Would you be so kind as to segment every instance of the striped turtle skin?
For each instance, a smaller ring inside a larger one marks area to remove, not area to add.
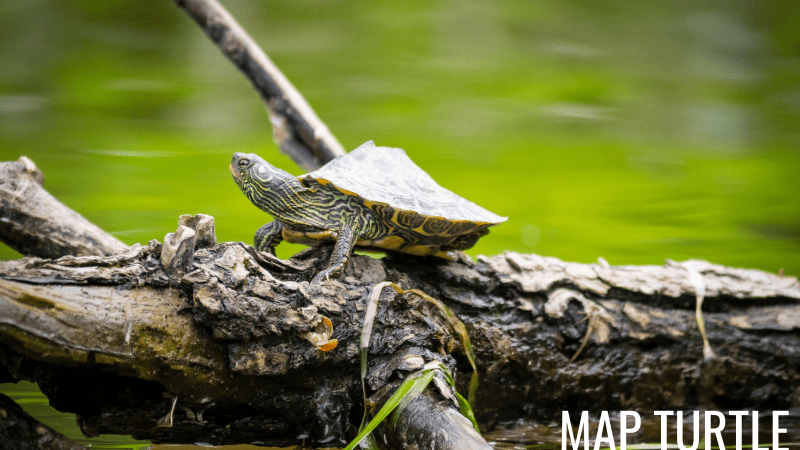
[[[469,249],[494,226],[507,220],[439,186],[430,176],[411,161],[402,149],[376,146],[370,140],[348,154],[338,157],[317,171],[298,177],[274,167],[255,154],[235,153],[230,168],[237,185],[255,205],[276,219],[256,231],[254,246],[257,250],[274,253],[274,247],[282,241],[314,245],[335,241],[335,247],[328,268],[317,275],[312,282],[341,277],[353,247],[357,246],[396,251],[421,256],[431,255],[446,257],[448,251]]]

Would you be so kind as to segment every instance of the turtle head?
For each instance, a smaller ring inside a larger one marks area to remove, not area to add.
[[[273,166],[257,155],[252,153],[235,153],[232,158],[230,169],[236,183],[249,199],[259,207],[265,197],[283,191],[292,181],[296,182],[296,178],[284,171]]]

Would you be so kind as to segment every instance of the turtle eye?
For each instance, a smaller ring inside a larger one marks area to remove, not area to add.
[[[246,169],[250,164],[250,160],[245,158],[239,161],[238,164],[241,169]]]

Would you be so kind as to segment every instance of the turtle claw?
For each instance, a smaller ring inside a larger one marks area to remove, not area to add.
[[[323,281],[325,281],[331,279],[332,271],[331,269],[327,269],[320,272],[315,276],[311,282],[311,284],[319,284]]]
[[[312,280],[311,284],[318,284],[323,281],[332,280],[339,280],[342,276],[346,267],[346,263],[342,263],[334,267],[330,267],[318,273]]]
[[[325,277],[324,276],[324,272],[321,272],[318,274],[312,279],[311,284],[315,285],[321,283]]]

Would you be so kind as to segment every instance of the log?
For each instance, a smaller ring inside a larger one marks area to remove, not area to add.
[[[127,379],[133,377],[162,383],[161,388],[143,387],[134,379],[131,391],[145,390],[145,397],[175,392],[168,415],[155,419],[172,421],[177,394],[201,413],[214,396],[206,393],[210,386],[218,386],[217,395],[234,404],[233,409],[246,408],[253,390],[268,391],[263,386],[246,378],[245,387],[228,385],[224,381],[235,376],[228,370],[226,352],[214,353],[217,344],[204,339],[203,327],[190,322],[164,318],[179,317],[186,297],[181,285],[203,274],[193,270],[195,250],[216,246],[213,217],[199,214],[181,216],[177,232],[166,235],[163,244],[153,240],[148,247],[119,245],[123,250],[110,257],[89,256],[78,258],[41,259],[35,258],[6,263],[0,284],[0,294],[11,303],[0,301],[0,328],[4,337],[0,346],[0,358],[13,374],[8,381],[25,379],[38,382],[45,392],[89,392],[103,398],[114,396],[97,386],[128,386]],[[22,186],[13,197],[16,214],[4,214],[6,227],[0,229],[0,239],[12,243],[22,251],[37,254],[39,248],[55,249],[48,256],[66,247],[54,245],[77,235],[103,237],[104,232],[56,200],[37,183],[30,190],[29,178],[43,178],[32,162],[23,157],[18,163],[0,163],[10,186]],[[258,421],[231,431],[229,422],[225,427],[208,427],[205,434],[169,433],[142,418],[153,411],[143,411],[135,418],[105,414],[103,420],[124,422],[122,428],[92,422],[85,399],[73,398],[67,401],[56,395],[53,404],[78,414],[81,429],[88,437],[108,432],[127,434],[156,442],[197,442],[232,443],[259,442],[248,430],[254,427],[257,436],[269,435],[270,427]],[[310,264],[287,263],[269,255],[259,255],[250,247],[248,251],[268,269],[290,273],[310,270]],[[271,426],[289,434],[270,437],[270,445],[297,444],[292,433],[311,437],[312,433],[298,432],[285,421],[270,418]],[[49,372],[48,376],[27,374],[23,362],[43,354],[47,356],[37,371]],[[304,324],[302,334],[308,342],[318,339],[321,316],[316,314],[314,324]],[[345,443],[345,431],[352,435],[352,424],[337,425],[338,434],[324,434],[323,440]],[[91,369],[95,363],[114,366],[113,373],[129,377],[122,379],[98,375]],[[31,215],[58,227],[29,227],[21,237],[17,231],[25,229]],[[86,253],[102,254],[108,251],[89,238]],[[281,319],[295,320],[299,312],[286,309]],[[130,340],[137,336],[145,341],[135,353]],[[84,370],[61,370],[66,365],[90,366]],[[186,358],[170,358],[177,347]],[[452,448],[469,448],[462,439]],[[258,351],[257,347],[242,347],[241,352]],[[134,325],[144,316],[141,333]],[[301,308],[299,315],[309,315],[311,310]],[[221,328],[242,326],[223,322]],[[223,264],[230,262],[231,255],[225,254]],[[238,362],[245,365],[253,363],[245,358]],[[146,282],[142,279],[148,272],[152,277]],[[147,375],[154,371],[165,378]],[[76,410],[73,400],[82,405]],[[289,351],[285,345],[278,350]]]
[[[339,445],[354,437],[362,408],[357,345],[367,300],[374,285],[389,280],[407,291],[381,300],[369,353],[368,387],[373,405],[386,390],[423,361],[439,360],[456,373],[460,391],[465,392],[470,369],[456,334],[440,311],[410,289],[418,289],[442,301],[465,323],[477,356],[481,384],[474,410],[484,429],[522,418],[558,421],[562,410],[755,409],[786,409],[799,402],[797,389],[800,340],[800,284],[796,278],[693,261],[652,266],[615,266],[564,262],[554,258],[513,253],[453,261],[391,254],[380,260],[355,254],[342,280],[313,285],[308,282],[329,261],[330,246],[314,247],[285,262],[240,242],[215,243],[208,235],[208,216],[181,217],[182,236],[206,236],[165,259],[165,244],[135,245],[110,257],[27,258],[0,263],[0,360],[14,378],[36,381],[57,409],[74,412],[85,434],[120,433],[155,442],[252,443],[267,445]],[[442,444],[428,435],[399,428],[382,433],[385,445],[406,444],[410,435],[420,447]],[[444,396],[429,388],[420,404],[447,406],[438,418],[456,417]],[[705,350],[696,307],[702,297],[701,313],[711,353]],[[327,352],[320,350],[327,337],[337,338],[339,347]],[[413,403],[401,425],[415,424]],[[325,336],[324,317],[333,322],[333,336]],[[463,429],[463,423],[450,420],[450,430]],[[169,258],[188,259],[190,264],[174,264]],[[177,248],[187,239],[169,238]]]
[[[172,264],[162,264],[158,242],[145,247],[137,244],[111,257],[64,257],[54,260],[31,258],[0,263],[0,333],[2,340],[0,359],[14,378],[36,381],[57,409],[76,412],[82,431],[91,437],[103,433],[127,434],[156,442],[227,444],[252,443],[275,446],[299,444],[303,437],[318,444],[343,444],[356,433],[351,418],[361,408],[356,344],[370,286],[362,281],[351,285],[333,282],[320,286],[294,281],[298,265],[289,269],[285,281],[278,270],[265,271],[251,247],[237,242],[196,249],[192,273],[166,271]],[[374,391],[401,372],[420,368],[422,362],[437,359],[455,369],[454,359],[441,353],[456,340],[444,316],[418,296],[406,295],[386,300],[386,311],[378,321],[384,334],[373,339],[370,355],[373,366],[367,380]],[[320,351],[317,338],[324,315],[334,323],[335,335],[343,345],[331,352]],[[378,262],[362,256],[356,266],[366,271]],[[404,367],[392,362],[399,357],[408,362],[413,355],[421,363]],[[314,272],[308,264],[303,277]]]

